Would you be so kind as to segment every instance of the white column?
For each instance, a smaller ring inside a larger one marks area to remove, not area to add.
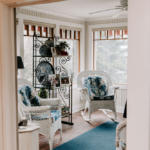
[[[127,111],[127,150],[149,150],[150,148],[149,143],[150,145],[150,135],[149,137],[150,131],[150,77],[150,0],[129,0],[128,3],[129,8],[128,11],[128,66],[128,83],[127,90],[128,88],[127,99],[128,104]]]
[[[17,98],[16,94],[17,92],[16,87],[17,83],[16,82],[17,77],[16,58],[14,44],[14,17],[13,8],[11,8],[7,6],[0,3],[0,150],[18,150],[17,147],[17,110]]]

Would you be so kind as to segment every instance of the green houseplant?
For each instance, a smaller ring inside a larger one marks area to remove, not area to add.
[[[60,41],[62,42],[58,42],[60,43],[54,47],[59,51],[65,51],[67,48],[70,49],[69,44],[65,41]]]
[[[42,98],[48,98],[48,91],[46,89],[42,88],[41,87],[38,93],[38,96]]]

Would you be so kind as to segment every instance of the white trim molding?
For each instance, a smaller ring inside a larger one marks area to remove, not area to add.
[[[128,21],[128,19],[126,18],[119,18],[115,19],[106,19],[108,20],[105,19],[99,20],[87,21],[88,26],[89,25],[93,25],[104,24],[112,24],[123,23],[127,23]]]
[[[85,22],[85,21],[80,20],[72,19],[68,17],[67,19],[67,17],[63,17],[55,15],[50,15],[52,14],[45,13],[38,11],[34,11],[26,9],[18,8],[17,11],[17,15],[18,13],[23,14],[33,16],[45,18],[50,19],[62,21],[74,23],[79,24],[83,24],[84,26]]]

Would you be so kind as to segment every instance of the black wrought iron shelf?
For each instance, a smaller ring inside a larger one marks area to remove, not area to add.
[[[61,88],[70,87],[72,85],[68,84],[70,85],[65,85],[63,86],[50,88],[50,90],[61,89]],[[40,86],[33,87],[36,88],[40,88],[49,89],[49,87],[43,86],[42,85]]]
[[[41,46],[40,38],[47,40],[49,38],[45,37],[41,37],[38,35],[33,35],[33,87],[36,89],[34,90],[38,89],[43,88],[48,90],[49,92],[49,99],[51,96],[54,97],[59,94],[60,97],[63,103],[66,104],[65,100],[68,100],[68,105],[70,113],[65,115],[62,115],[62,117],[68,117],[68,121],[62,121],[63,124],[67,124],[71,125],[75,124],[72,121],[72,87],[73,73],[71,76],[71,80],[70,84],[65,85],[61,85],[60,87],[49,86],[45,86],[41,84],[37,78],[37,74],[36,71],[38,70],[37,67],[38,66],[40,62],[44,62],[45,61],[51,64],[53,67],[55,71],[53,72],[56,74],[60,74],[60,76],[65,77],[69,76],[68,75],[68,72],[63,65],[65,65],[71,59],[72,55],[61,55],[51,56],[53,55],[45,56],[40,56],[39,54],[39,50]],[[59,39],[59,37],[53,36],[55,37],[51,37],[50,40],[54,41],[54,46],[56,45]],[[56,93],[58,94],[53,94]]]
[[[51,56],[45,56],[37,55],[32,56],[35,57],[49,57],[53,58],[60,57],[72,57],[72,55],[63,55]]]

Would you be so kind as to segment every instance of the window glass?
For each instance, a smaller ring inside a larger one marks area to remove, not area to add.
[[[41,27],[40,26],[36,26],[36,35],[39,35],[40,37],[41,31]]]
[[[65,38],[65,29],[62,29],[62,38]]]
[[[32,84],[33,72],[33,68],[32,70],[33,64],[33,37],[25,36],[24,37],[24,68],[25,66],[24,73],[24,78],[31,82]]]
[[[101,39],[107,39],[107,31],[101,31]]]
[[[128,54],[127,50],[128,46],[128,40],[97,40],[99,41],[95,41],[95,64],[96,70],[99,70],[107,72],[110,76],[112,80],[113,83],[127,83],[127,58]]]
[[[46,27],[42,27],[42,36],[45,37],[46,37],[47,28]]]
[[[122,30],[116,30],[115,33],[115,37],[116,39],[121,38],[122,38]]]
[[[74,32],[75,31],[71,30],[71,39],[74,39]]]
[[[128,38],[128,31],[127,30],[123,30],[123,38]]]
[[[67,30],[67,39],[70,39],[70,30]]]
[[[34,35],[35,27],[36,26],[29,25],[29,35],[32,36]]]
[[[95,31],[95,39],[100,39],[100,31]]]
[[[108,31],[108,39],[114,39],[114,32],[115,31],[112,30]]]

